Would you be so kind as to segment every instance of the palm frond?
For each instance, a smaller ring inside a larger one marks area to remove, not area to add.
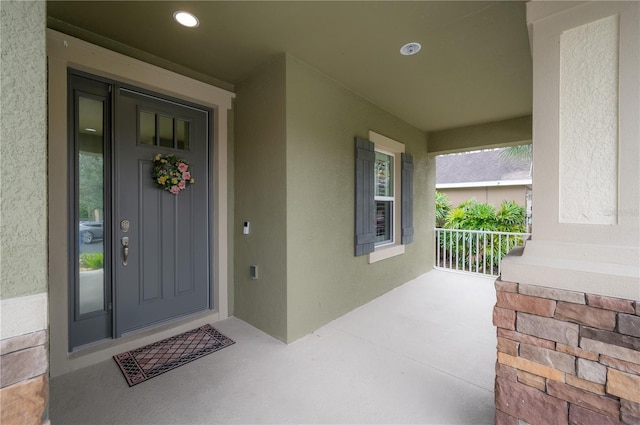
[[[500,159],[507,161],[511,160],[515,160],[532,159],[533,152],[533,148],[532,144],[525,144],[527,145],[512,146],[502,149],[499,155]]]

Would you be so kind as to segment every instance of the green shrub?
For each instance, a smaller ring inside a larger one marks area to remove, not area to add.
[[[473,199],[464,202],[454,209],[451,209],[447,215],[444,224],[445,228],[455,229],[476,230],[508,232],[525,232],[525,208],[519,205],[514,201],[503,201],[498,211],[492,205],[481,203]]]
[[[452,207],[451,203],[447,196],[443,193],[437,191],[435,192],[436,218],[436,227],[443,227],[447,217]]]
[[[498,226],[497,217],[497,213],[494,207],[488,204],[479,203],[475,200],[469,200],[464,202],[450,212],[446,219],[444,227],[454,229],[496,231]]]
[[[80,256],[80,267],[90,269],[100,269],[104,267],[104,257],[103,253],[81,253]]]
[[[500,260],[514,247],[522,244],[522,237],[491,236],[477,233],[442,232],[439,241],[444,257],[458,264],[458,267],[466,270],[478,272],[482,271],[495,274]],[[460,230],[476,230],[496,232],[525,233],[525,208],[512,201],[503,201],[498,211],[492,205],[480,203],[475,200],[469,200],[450,210],[442,228]]]

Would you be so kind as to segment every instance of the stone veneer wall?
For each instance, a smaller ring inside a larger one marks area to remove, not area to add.
[[[42,418],[47,399],[47,386],[46,375],[48,364],[46,345],[47,339],[46,330],[0,340],[0,423],[4,424],[23,425],[31,424],[38,425],[42,423]]]
[[[495,284],[497,292],[497,301],[493,314],[493,322],[497,328],[497,343],[498,355],[495,386],[496,424],[605,425],[623,424],[640,425],[640,302],[629,300],[508,282],[498,279]]]

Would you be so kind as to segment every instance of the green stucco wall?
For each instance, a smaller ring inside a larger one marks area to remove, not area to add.
[[[259,70],[251,77],[237,86],[235,110],[234,171],[235,224],[233,233],[234,243],[234,308],[236,316],[277,338],[286,340],[287,251],[286,246],[286,183],[285,58],[281,56]],[[258,280],[250,280],[249,269],[252,264],[258,266]],[[242,225],[245,220],[251,223],[250,235],[242,235]]]
[[[293,57],[283,54],[238,86],[235,113],[235,189],[234,267],[235,275],[235,315],[279,339],[290,342],[305,335],[326,323],[433,268],[433,241],[435,170],[433,160],[427,155],[427,134],[394,117]],[[370,129],[405,144],[406,151],[414,156],[414,243],[407,245],[405,254],[368,265],[368,256],[354,257],[354,136],[367,137]],[[259,266],[259,280],[249,280],[249,267],[252,263]],[[251,221],[251,234],[242,235],[242,221]]]
[[[287,282],[287,340],[292,341],[316,329],[320,326],[431,269],[433,265],[433,204],[433,165],[427,154],[427,142],[425,133],[405,123],[336,83],[307,65],[287,55]],[[367,137],[369,129],[405,144],[406,152],[414,155],[414,243],[406,245],[405,254],[368,265],[368,256],[354,257],[354,136]]]
[[[0,251],[0,298],[5,299],[47,292],[47,203],[46,84],[46,52],[45,29],[46,2],[42,1],[4,1],[0,2],[1,27],[0,32],[0,45],[1,51],[0,72],[1,95],[0,146]]]

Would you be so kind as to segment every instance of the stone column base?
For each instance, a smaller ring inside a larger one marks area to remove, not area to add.
[[[0,389],[0,423],[8,425],[39,425],[43,423],[49,423],[49,420],[43,421],[42,417],[47,398],[47,384],[45,375],[22,382]]]
[[[495,392],[496,424],[526,424],[640,425],[640,302],[631,300],[504,281],[497,279],[495,285],[497,292],[497,301],[493,314],[493,322],[497,329],[497,355]]]

